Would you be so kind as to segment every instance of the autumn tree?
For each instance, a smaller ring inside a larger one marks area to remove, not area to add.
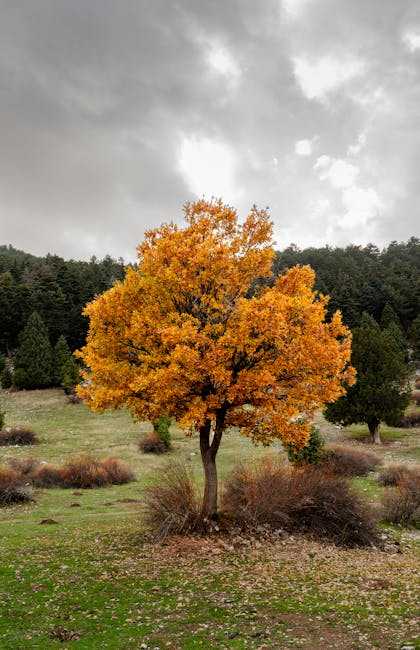
[[[135,418],[155,420],[162,414],[175,418],[188,435],[198,434],[205,479],[202,514],[205,519],[217,514],[217,480],[216,457],[224,432],[234,426],[256,443],[268,444],[276,439],[302,447],[308,440],[313,413],[321,406],[342,396],[344,382],[353,383],[353,371],[349,364],[351,336],[336,312],[329,322],[325,321],[327,298],[314,292],[314,273],[310,267],[295,267],[274,279],[271,272],[274,253],[271,242],[272,225],[266,212],[254,207],[243,223],[239,223],[236,211],[218,201],[207,202],[203,200],[185,206],[185,228],[171,223],[146,233],[144,241],[138,248],[138,267],[127,270],[125,279],[90,303],[84,313],[91,319],[87,342],[80,355],[89,369],[85,374],[86,382],[77,390],[94,411],[127,406]],[[258,277],[274,281],[256,283]]]
[[[329,421],[346,425],[357,423],[367,423],[374,444],[381,444],[380,429],[381,422],[391,425],[397,424],[408,405],[410,392],[409,383],[411,369],[406,360],[405,348],[401,346],[400,331],[394,321],[390,321],[387,328],[381,329],[378,323],[368,314],[364,314],[360,326],[353,331],[353,341],[351,361],[357,372],[357,382],[347,390],[347,394],[328,406],[325,412],[326,417]]]

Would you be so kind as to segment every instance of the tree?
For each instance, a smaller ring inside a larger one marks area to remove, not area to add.
[[[89,370],[84,374],[87,381],[77,391],[92,409],[97,410],[127,406],[136,418],[155,420],[163,413],[175,418],[188,435],[198,432],[205,480],[202,513],[203,518],[215,518],[217,510],[217,480],[216,457],[224,432],[234,425],[255,442],[267,444],[276,439],[302,447],[308,440],[313,413],[326,402],[335,400],[344,393],[343,382],[352,383],[353,371],[348,365],[351,344],[349,333],[337,312],[329,322],[325,322],[327,299],[314,293],[314,272],[308,267],[296,267],[280,276],[269,286],[262,286],[252,294],[250,290],[258,277],[270,278],[274,251],[271,245],[272,225],[265,211],[253,208],[243,224],[239,225],[236,211],[218,201],[202,201],[184,206],[186,225],[183,229],[172,223],[148,232],[138,250],[138,267],[127,270],[125,279],[90,303],[84,311],[90,320],[87,344],[79,353]]]
[[[382,329],[386,329],[392,323],[398,326],[402,332],[401,323],[398,316],[390,303],[387,302],[384,307],[381,316],[380,324]]]
[[[71,365],[74,360],[72,354],[65,338],[62,334],[58,340],[54,348],[54,367],[53,378],[54,384],[58,386],[62,385],[64,375],[67,370],[67,366]]]
[[[412,347],[413,351],[414,359],[416,360],[420,360],[420,315],[414,319],[411,325],[409,332],[410,343]]]
[[[17,387],[26,389],[43,388],[52,385],[53,361],[53,354],[46,326],[37,312],[33,312],[24,328],[20,338],[20,345],[15,358],[14,367],[14,382]]]
[[[368,314],[364,314],[360,326],[353,331],[351,362],[357,373],[357,382],[347,390],[347,394],[334,403],[328,405],[325,412],[326,417],[329,421],[346,425],[357,423],[367,423],[374,444],[380,444],[380,422],[395,426],[402,415],[409,402],[410,389],[409,384],[410,368],[405,361],[405,351],[401,347],[399,338],[395,336],[395,323],[391,323],[388,328],[381,330],[377,322]]]

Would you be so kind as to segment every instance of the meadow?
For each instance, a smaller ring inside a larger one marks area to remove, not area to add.
[[[369,549],[342,549],[295,536],[282,536],[277,539],[212,536],[205,538],[176,538],[154,545],[141,523],[144,488],[154,480],[157,470],[171,458],[179,458],[190,465],[199,484],[202,476],[197,438],[187,438],[177,427],[172,427],[173,450],[165,456],[145,455],[138,451],[139,436],[152,428],[148,423],[135,423],[126,411],[93,414],[82,404],[69,404],[60,389],[1,393],[8,424],[29,424],[37,433],[41,443],[32,447],[0,447],[0,461],[30,456],[59,464],[77,453],[91,453],[98,457],[115,456],[129,463],[138,480],[125,485],[85,490],[59,489],[36,489],[34,502],[0,508],[0,648],[314,648],[399,648],[405,642],[416,648],[416,624],[418,549],[418,531],[387,528],[398,541],[398,552]],[[269,454],[284,454],[280,443],[267,448],[257,447],[234,431],[225,435],[218,458],[219,473],[222,479],[239,460],[250,461]],[[419,459],[420,429],[383,428],[384,445],[375,450],[385,462],[411,462]],[[342,430],[327,423],[319,415],[318,424],[328,440],[346,439],[349,444],[371,448],[365,441],[366,427],[354,426]],[[382,489],[372,475],[354,480],[355,486],[372,502],[378,502]]]

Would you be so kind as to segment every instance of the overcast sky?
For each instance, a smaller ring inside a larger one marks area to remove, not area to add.
[[[253,203],[271,210],[279,249],[293,242],[301,246],[374,242],[380,245],[420,233],[420,0],[0,0],[0,241],[36,253],[52,252],[78,258],[108,254],[131,259],[145,229],[165,221],[180,220],[182,203],[200,196],[220,196],[245,214]]]

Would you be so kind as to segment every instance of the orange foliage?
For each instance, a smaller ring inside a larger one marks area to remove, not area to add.
[[[275,438],[298,445],[306,444],[312,416],[324,403],[335,400],[344,393],[343,383],[354,383],[354,371],[349,365],[351,338],[337,311],[330,322],[325,322],[327,298],[314,292],[314,271],[309,267],[294,267],[274,281],[271,271],[274,250],[271,243],[272,225],[265,210],[253,208],[243,224],[239,224],[236,211],[218,201],[207,202],[202,200],[185,206],[186,227],[169,224],[146,233],[144,241],[138,248],[138,268],[127,270],[125,279],[90,303],[84,311],[91,321],[86,345],[79,353],[89,370],[85,374],[86,383],[77,390],[93,410],[127,406],[136,418],[154,420],[164,413],[176,418],[188,434],[223,413],[224,426],[240,426],[243,434],[266,445]],[[265,282],[254,283],[259,278]]]

